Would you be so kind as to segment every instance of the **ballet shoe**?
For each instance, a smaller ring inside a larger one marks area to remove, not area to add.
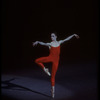
[[[44,67],[44,70],[47,75],[51,76],[50,71],[49,73],[49,69]]]
[[[55,96],[55,92],[54,94],[55,89],[54,91],[54,85],[51,90],[51,95],[53,99]]]

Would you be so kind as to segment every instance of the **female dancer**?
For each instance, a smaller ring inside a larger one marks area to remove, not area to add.
[[[45,57],[42,57],[35,60],[35,64],[36,62],[44,71],[47,75],[51,76],[51,92],[52,98],[54,98],[55,86],[55,77],[58,67],[59,61],[60,49],[60,45],[65,42],[69,40],[73,37],[75,36],[78,40],[79,36],[76,34],[74,34],[70,36],[63,40],[57,41],[57,35],[55,33],[51,33],[51,40],[53,40],[49,43],[40,42],[40,41],[33,42],[33,46],[37,45],[38,44],[49,47],[50,51],[50,52],[49,56]],[[50,75],[50,73],[47,67],[46,69],[45,66],[42,64],[45,63],[49,63],[47,62],[52,62],[52,70]]]

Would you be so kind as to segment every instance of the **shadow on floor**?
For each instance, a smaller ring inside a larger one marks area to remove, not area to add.
[[[4,81],[1,81],[1,88],[6,89],[16,90],[23,91],[30,91],[44,96],[52,98],[50,97],[52,96],[47,95],[37,91],[32,90],[23,86],[15,84],[16,83],[11,83],[12,80],[15,80],[15,78],[12,78],[12,79]]]

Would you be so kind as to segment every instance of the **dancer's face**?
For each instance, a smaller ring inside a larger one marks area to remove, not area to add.
[[[56,37],[55,33],[51,33],[51,40],[54,41],[56,40],[57,36]]]

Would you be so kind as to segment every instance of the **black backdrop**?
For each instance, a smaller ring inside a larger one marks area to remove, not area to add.
[[[34,60],[39,57],[48,55],[49,51],[47,47],[42,46],[32,47],[32,42],[37,40],[45,42],[50,42],[50,32],[56,31],[58,35],[58,40],[63,39],[67,38],[66,37],[75,33],[79,35],[80,39],[78,40],[74,38],[71,40],[65,43],[61,46],[61,62],[66,62],[66,61],[71,63],[76,62],[78,63],[83,62],[91,62],[96,61],[98,64],[98,11],[98,1],[96,0],[83,0],[85,1],[77,0],[64,0],[66,1],[61,0],[57,1],[53,0],[2,0],[2,52],[2,67],[4,70],[7,69],[23,68],[26,67],[28,68],[34,66]]]

